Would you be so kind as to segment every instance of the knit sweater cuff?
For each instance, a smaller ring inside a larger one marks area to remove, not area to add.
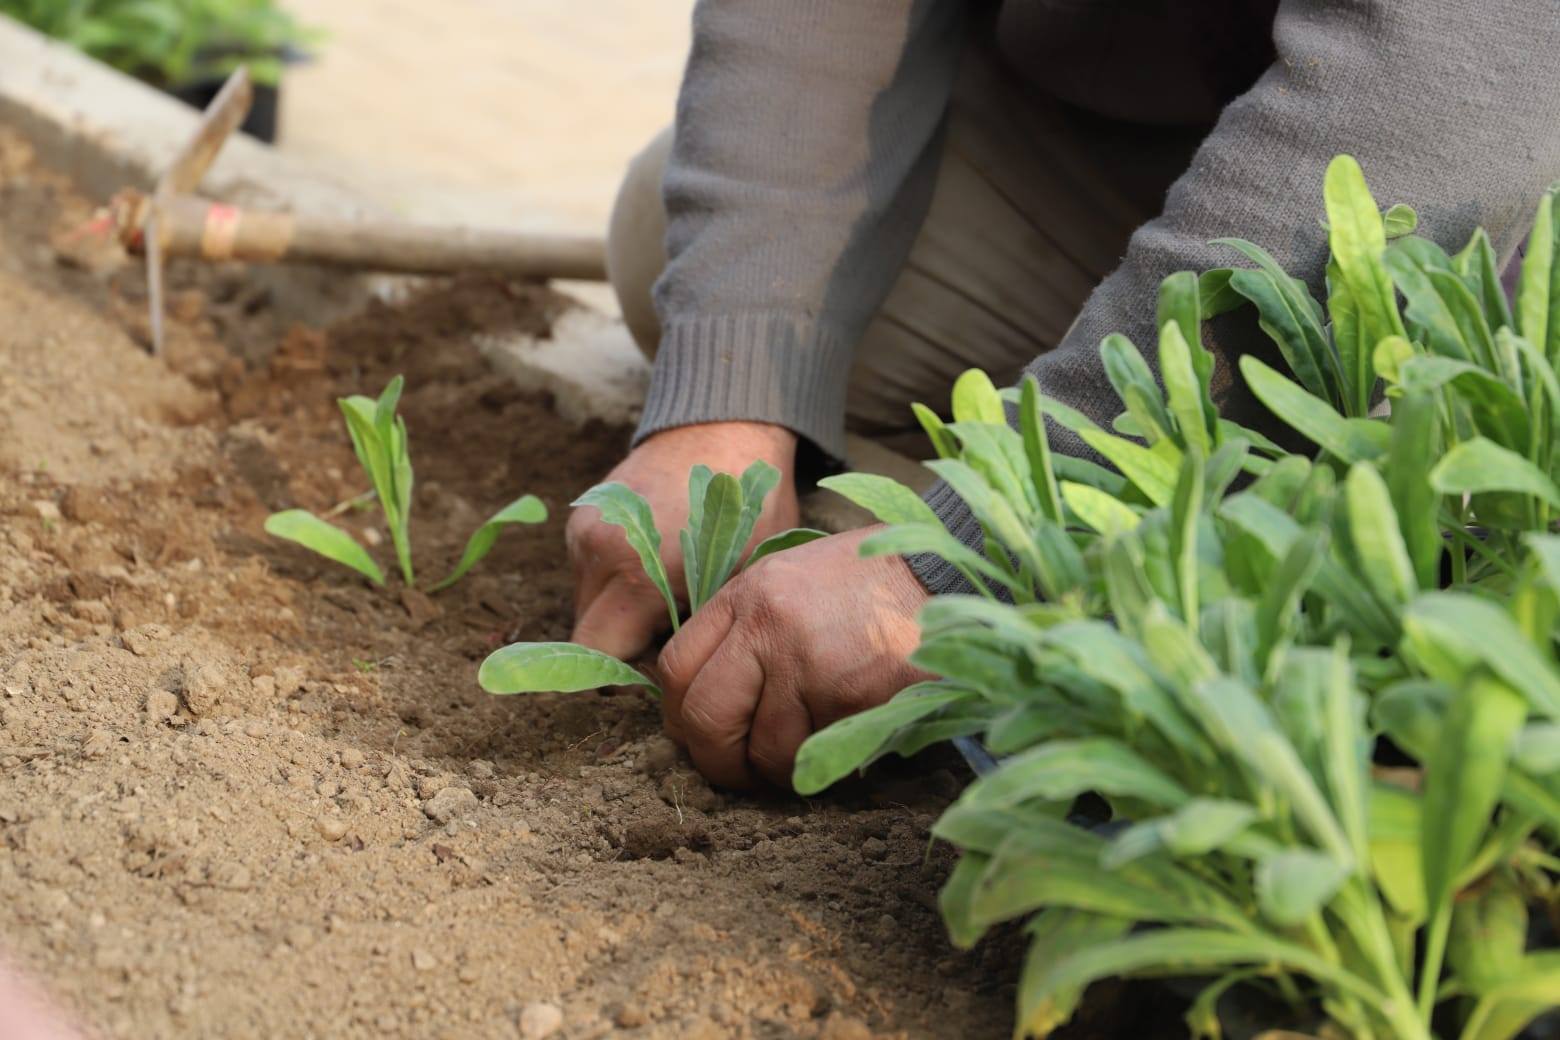
[[[983,531],[961,499],[946,483],[939,481],[922,497],[957,540],[978,553],[983,553]],[[976,591],[959,571],[941,557],[929,552],[905,557],[913,573],[925,588],[932,594],[972,593]]]
[[[844,460],[844,413],[852,350],[840,331],[806,316],[780,312],[746,313],[673,320],[664,327],[642,416],[633,443],[671,427],[718,421],[753,421],[781,424],[814,444],[836,465]]]

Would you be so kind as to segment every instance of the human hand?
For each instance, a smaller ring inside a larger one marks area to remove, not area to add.
[[[758,459],[778,468],[782,478],[766,502],[747,549],[774,534],[796,526],[799,510],[795,486],[796,435],[783,427],[754,422],[719,422],[672,428],[652,435],[637,447],[603,480],[620,482],[647,499],[661,538],[661,553],[678,599],[685,601],[686,593],[679,533],[689,519],[688,482],[690,469],[701,462],[716,471],[737,475]],[[575,622],[570,640],[628,661],[644,651],[657,633],[669,627],[664,599],[645,575],[639,559],[619,527],[603,522],[597,508],[575,509],[566,527],[566,541],[575,575]]]
[[[663,710],[668,734],[687,747],[696,766],[711,782],[730,788],[748,788],[760,778],[788,789],[796,751],[810,734],[844,717],[885,702],[905,686],[928,677],[906,660],[920,640],[916,614],[929,595],[900,556],[860,558],[859,544],[877,528],[868,528],[824,538],[766,558],[729,583],[683,626],[663,650],[657,667],[664,695]]]

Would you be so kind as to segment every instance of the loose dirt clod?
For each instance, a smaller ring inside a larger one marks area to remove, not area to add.
[[[468,788],[457,786],[448,786],[440,789],[423,803],[423,811],[431,819],[440,824],[444,824],[476,809],[479,802],[474,793]]]
[[[523,1008],[520,1018],[520,1032],[524,1040],[544,1040],[558,1032],[562,1027],[564,1019],[562,1010],[554,1004],[543,1002],[532,1002]]]

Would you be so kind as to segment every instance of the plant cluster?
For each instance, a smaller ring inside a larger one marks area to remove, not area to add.
[[[286,52],[317,40],[318,34],[305,28],[275,0],[0,0],[0,12],[74,47],[103,62],[161,86],[177,87],[200,81],[224,79],[238,64],[247,64],[256,83],[274,85],[279,81]]]
[[[1255,244],[1226,242],[1255,266],[1170,276],[1158,303],[1160,384],[1130,341],[1108,336],[1100,351],[1124,411],[1111,431],[1042,394],[1033,379],[1000,394],[979,372],[959,379],[950,424],[917,409],[940,457],[928,465],[961,496],[985,534],[983,552],[959,544],[909,491],[883,478],[847,474],[828,483],[887,522],[862,553],[936,552],[968,577],[974,593],[936,597],[925,607],[915,664],[938,677],[814,735],[799,752],[796,789],[812,794],[882,755],[976,734],[1002,761],[945,811],[933,833],[963,850],[940,900],[953,940],[967,946],[999,922],[1023,920],[1030,944],[1018,992],[1016,1034],[1043,1036],[1069,1018],[1089,983],[1108,976],[1199,975],[1209,980],[1187,1017],[1196,1036],[1218,1037],[1217,1003],[1233,985],[1256,985],[1289,1004],[1301,1025],[1323,1016],[1351,1037],[1506,1039],[1560,1000],[1560,951],[1530,949],[1530,912],[1557,909],[1554,844],[1560,836],[1560,538],[1551,532],[1560,501],[1560,277],[1554,197],[1541,201],[1513,310],[1502,291],[1490,239],[1481,231],[1455,256],[1412,234],[1414,215],[1403,206],[1380,213],[1355,160],[1341,155],[1328,168],[1323,191],[1330,248],[1326,309]],[[1248,355],[1239,366],[1253,394],[1317,451],[1299,455],[1219,415],[1209,395],[1214,361],[1199,339],[1206,316],[1251,305],[1291,374]],[[1051,452],[1046,422],[1072,429],[1109,467]],[[1108,805],[1109,825],[1077,815],[1085,792]]]
[[[356,394],[338,400],[358,460],[371,483],[372,490],[361,498],[373,497],[380,505],[405,585],[415,587],[410,538],[410,518],[414,480],[405,421],[396,411],[405,381],[399,374],[388,383],[377,400]],[[365,549],[342,529],[302,508],[273,513],[265,522],[266,532],[291,541],[360,573],[377,585],[385,585],[384,572]],[[435,592],[454,584],[491,551],[503,527],[513,524],[537,524],[547,519],[547,509],[540,499],[527,493],[498,511],[471,535],[454,570],[430,590]]]
[[[824,532],[805,528],[790,529],[763,540],[742,564],[743,553],[754,532],[765,499],[779,481],[779,471],[764,461],[755,461],[739,478],[701,465],[692,468],[689,479],[689,518],[679,535],[690,614],[708,602],[741,566],[749,567],[766,556],[824,536]],[[490,693],[576,692],[616,685],[641,685],[659,693],[656,683],[633,667],[599,651],[568,642],[515,643],[492,653],[479,668],[479,684]],[[613,482],[594,486],[571,505],[597,507],[604,522],[621,527],[647,577],[665,600],[672,630],[680,626],[679,603],[661,555],[661,537],[647,500],[624,485]]]

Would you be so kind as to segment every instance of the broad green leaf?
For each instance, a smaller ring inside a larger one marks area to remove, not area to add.
[[[1132,922],[1126,918],[1061,909],[1042,911],[1025,927],[1030,939],[1019,984],[1015,1036],[1043,1037],[1070,1019],[1082,999],[1087,983],[1064,987],[1047,986],[1044,980],[1057,963],[1074,954],[1118,939],[1131,929]]]
[[[1520,334],[1553,362],[1560,351],[1560,328],[1552,327],[1560,316],[1560,265],[1556,263],[1556,226],[1560,218],[1557,214],[1552,193],[1547,193],[1541,199],[1532,229],[1528,237],[1516,294],[1516,314]]]
[[[541,692],[581,692],[609,686],[642,685],[659,694],[659,686],[635,669],[612,656],[572,643],[513,643],[490,654],[479,667],[478,682],[483,689],[492,694],[511,694]]]
[[[1460,981],[1476,995],[1491,992],[1522,972],[1529,923],[1526,902],[1518,885],[1506,873],[1497,873],[1458,900],[1453,912],[1450,941],[1447,948],[1449,964]]]
[[[1103,339],[1099,347],[1102,364],[1109,380],[1139,428],[1139,434],[1150,444],[1173,433],[1173,425],[1158,385],[1145,360],[1132,342],[1121,334],[1110,334]]]
[[[1560,1005],[1560,951],[1545,951],[1524,957],[1519,968],[1503,982],[1487,991],[1466,1020],[1461,1040],[1511,1040],[1538,1016]]]
[[[1205,270],[1199,277],[1199,307],[1204,319],[1210,319],[1238,308],[1246,302],[1245,298],[1231,286],[1231,280],[1235,270],[1228,268]]]
[[[1402,539],[1397,515],[1392,503],[1388,486],[1373,465],[1358,462],[1351,467],[1345,482],[1345,493],[1350,539],[1363,576],[1372,589],[1387,603],[1397,605],[1407,603],[1418,591],[1414,567]]]
[[[1428,478],[1433,460],[1441,456],[1441,433],[1434,398],[1427,394],[1406,394],[1394,401],[1391,419],[1391,439],[1385,467],[1386,480],[1405,546],[1411,558],[1418,588],[1434,588],[1438,582],[1444,547],[1437,515],[1438,497]]]
[[[1404,613],[1405,651],[1434,678],[1450,685],[1460,684],[1471,670],[1481,664],[1507,681],[1526,698],[1534,711],[1550,720],[1560,720],[1560,677],[1553,666],[1523,635],[1509,615],[1489,601],[1466,594],[1445,591],[1420,595]]]
[[[744,565],[744,570],[767,556],[788,550],[828,536],[827,532],[809,528],[794,528],[776,534],[760,542]]]
[[[1472,363],[1444,357],[1420,356],[1407,361],[1400,369],[1400,382],[1403,392],[1432,395],[1449,386],[1455,389],[1471,410],[1479,431],[1505,446],[1526,449],[1530,433],[1528,406],[1521,396],[1495,375]]]
[[[1507,492],[1538,497],[1554,507],[1560,508],[1560,489],[1551,478],[1525,458],[1483,437],[1476,437],[1457,445],[1447,452],[1430,472],[1430,483],[1441,494],[1480,494],[1494,492]]]
[[[1131,530],[1137,526],[1141,518],[1132,508],[1116,497],[1089,486],[1067,481],[1061,483],[1061,494],[1068,507],[1080,520],[1106,539]]]
[[[931,832],[933,837],[964,849],[993,855],[1013,833],[1034,828],[1049,829],[1059,821],[1068,806],[1025,806],[1001,809],[977,808],[956,804],[947,809],[932,825]]]
[[[744,498],[741,484],[737,478],[725,473],[714,473],[706,484],[702,507],[681,535],[690,610],[696,613],[719,589],[730,575],[744,544],[738,541],[743,521]]]
[[[1280,349],[1286,363],[1306,390],[1333,405],[1341,401],[1341,378],[1338,361],[1326,337],[1319,308],[1304,283],[1287,275],[1270,254],[1253,244],[1240,239],[1219,239],[1212,244],[1233,247],[1258,265],[1258,271],[1238,270],[1231,277],[1231,287],[1255,305],[1258,311],[1259,324]]]
[[[920,496],[906,486],[891,478],[869,473],[849,472],[826,477],[818,481],[818,485],[841,495],[870,513],[879,521],[886,524],[910,524],[921,523],[941,526],[940,520]]]
[[[920,683],[907,688],[882,705],[840,720],[809,737],[798,751],[793,772],[793,788],[802,795],[811,795],[823,790],[862,766],[897,730],[942,708],[972,698],[969,691],[943,683]]]
[[[661,537],[646,499],[621,484],[613,482],[597,485],[590,489],[572,503],[574,507],[592,506],[600,509],[603,521],[623,529],[629,545],[635,551],[648,578],[660,592],[667,607],[673,628],[677,627],[679,612],[660,550]]]
[[[1060,576],[1050,575],[1035,538],[1035,531],[1021,519],[1011,503],[992,489],[976,470],[958,459],[933,460],[926,464],[956,492],[987,533],[1040,579],[1049,592],[1059,592]]]
[[[1382,262],[1386,246],[1385,225],[1357,161],[1349,155],[1338,155],[1328,164],[1323,189],[1332,257],[1359,315],[1359,350],[1344,360],[1343,368],[1351,382],[1354,415],[1366,414],[1374,382],[1370,355],[1376,343],[1388,335],[1404,335],[1405,330],[1397,310],[1394,288]]]
[[[1247,803],[1218,798],[1193,798],[1169,814],[1131,825],[1116,835],[1102,853],[1102,866],[1110,869],[1162,850],[1178,857],[1203,855],[1223,847],[1257,820],[1259,815],[1256,809]]]
[[[1386,252],[1383,262],[1397,288],[1403,293],[1406,301],[1405,315],[1421,332],[1420,338],[1432,352],[1443,357],[1470,362],[1480,360],[1480,355],[1466,338],[1448,301],[1438,289],[1432,278],[1433,269],[1427,265],[1424,247],[1432,245],[1423,240],[1411,238],[1397,243]],[[1432,256],[1440,251],[1431,247]]]
[[[1373,1001],[1380,1000],[1374,989],[1361,979],[1302,946],[1260,932],[1178,927],[1134,933],[1110,943],[1095,943],[1062,960],[1032,984],[1037,990],[1052,991],[1080,988],[1104,978],[1142,974],[1169,975],[1202,975],[1248,965],[1269,972],[1279,969],[1309,975],[1353,997]]]
[[[1468,244],[1455,258],[1458,272],[1476,289],[1476,295],[1482,302],[1488,324],[1495,329],[1505,326],[1513,326],[1513,317],[1500,275],[1494,248],[1487,232],[1479,228],[1474,231]]]
[[[954,419],[958,422],[981,422],[1003,425],[1006,421],[1004,409],[999,395],[989,376],[981,369],[968,369],[956,379],[951,393],[951,406]]]
[[[1514,736],[1522,724],[1527,709],[1523,698],[1508,684],[1490,676],[1475,676],[1455,691],[1443,726],[1426,765],[1421,833],[1421,851],[1426,895],[1433,917],[1450,904],[1456,878],[1480,844],[1499,797]]]
[[[938,895],[938,905],[954,946],[964,950],[974,946],[987,929],[976,925],[971,920],[970,905],[976,887],[991,859],[983,852],[965,851],[948,877]]]
[[[1423,881],[1420,826],[1421,814],[1421,799],[1410,791],[1383,783],[1374,783],[1369,792],[1369,860],[1375,881],[1396,913],[1418,924],[1424,920],[1427,910]]]
[[[1336,816],[1346,835],[1356,863],[1362,864],[1367,860],[1368,798],[1367,789],[1373,736],[1366,731],[1366,702],[1356,687],[1346,645],[1340,642],[1334,646],[1327,678],[1322,734],[1323,772]]]
[[[1255,883],[1258,902],[1264,916],[1270,921],[1282,927],[1292,927],[1300,924],[1317,912],[1330,900],[1350,874],[1350,869],[1326,853],[1304,848],[1287,849],[1265,858],[1256,866]]]
[[[292,509],[273,514],[265,521],[264,530],[271,535],[295,542],[331,560],[352,568],[376,584],[384,585],[384,573],[366,551],[343,530],[302,509]]]
[[[1347,463],[1373,460],[1385,452],[1391,431],[1386,424],[1364,419],[1347,419],[1322,400],[1307,392],[1252,355],[1240,358],[1241,371],[1255,396],[1277,417],[1322,448]]]
[[[862,557],[927,554],[938,556],[960,571],[978,591],[990,594],[981,578],[1017,593],[1019,589],[1012,577],[992,564],[986,557],[963,544],[939,524],[935,526],[921,523],[892,525],[874,533],[863,540],[857,550]]]
[[[1166,505],[1173,495],[1179,467],[1152,451],[1133,442],[1097,429],[1091,430],[1086,429],[1079,434],[1086,443],[1113,464],[1155,505]]]
[[[914,414],[931,441],[935,450],[940,458],[952,458],[958,456],[958,445],[952,434],[948,432],[944,423],[931,409],[920,403],[912,403],[911,408]]]
[[[1177,322],[1168,320],[1162,328],[1159,346],[1159,360],[1169,399],[1169,407],[1186,448],[1205,457],[1212,452],[1213,440],[1207,426],[1207,417],[1202,400],[1202,385],[1194,368],[1193,356]]]
[[[1213,355],[1203,346],[1201,338],[1201,300],[1198,277],[1194,272],[1183,271],[1171,274],[1162,281],[1159,289],[1156,326],[1160,331],[1162,351],[1164,331],[1166,324],[1174,324],[1187,350],[1191,366],[1193,386],[1201,407],[1203,428],[1212,429],[1219,416],[1210,396],[1214,365]],[[1167,367],[1161,354],[1161,371]],[[1166,379],[1168,389],[1170,379],[1167,372]],[[1176,396],[1171,393],[1172,405]],[[1183,437],[1191,436],[1183,430]]]
[[[460,559],[451,574],[433,587],[432,591],[437,591],[453,584],[462,577],[491,550],[504,526],[514,524],[536,524],[546,521],[548,512],[542,501],[533,495],[524,495],[497,512],[470,536]]]
[[[1004,761],[996,771],[976,781],[963,794],[958,803],[974,808],[1006,808],[1037,800],[1052,801],[1072,798],[1090,789],[1110,797],[1132,798],[1171,808],[1186,802],[1187,793],[1173,780],[1123,744],[1103,737],[1073,741],[1054,741]]]

